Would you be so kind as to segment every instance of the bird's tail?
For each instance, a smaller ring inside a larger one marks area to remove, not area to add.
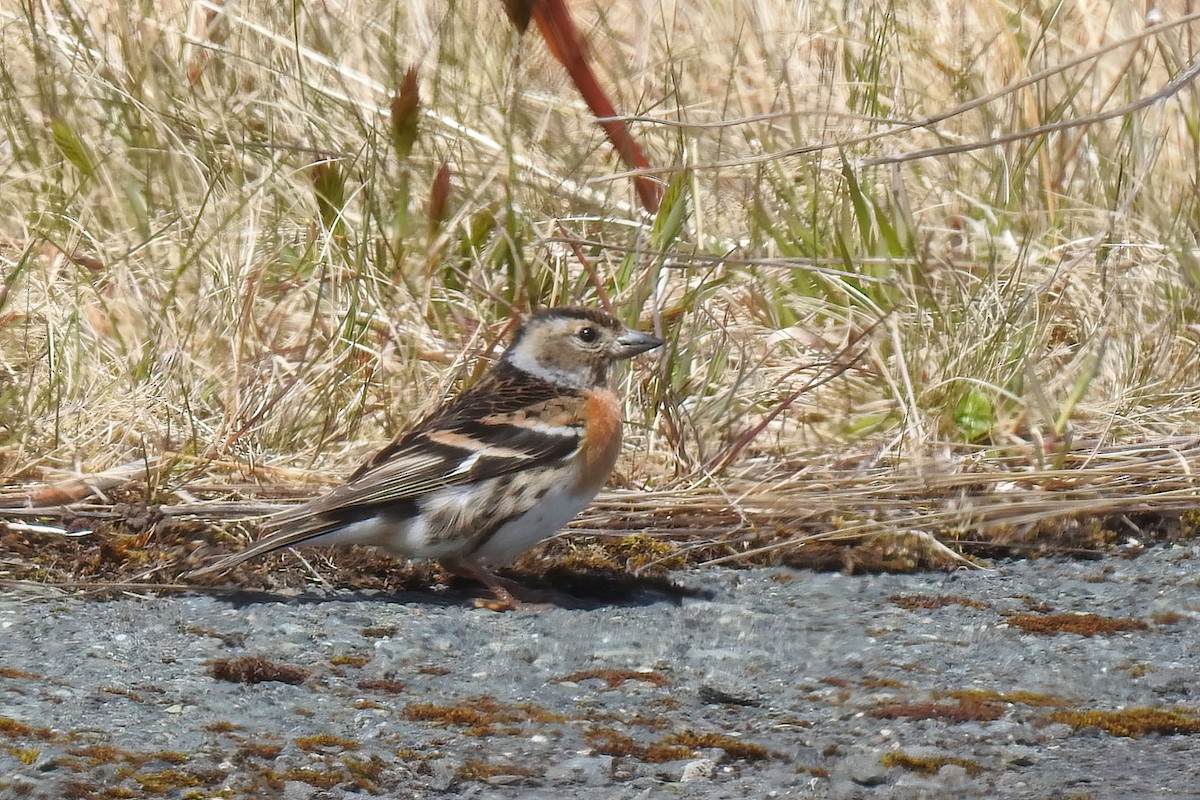
[[[188,573],[184,577],[191,578],[224,572],[254,557],[280,549],[309,543],[318,538],[335,531],[339,527],[337,523],[310,513],[303,505],[266,518],[260,527],[268,533],[243,550],[226,556],[208,565]]]

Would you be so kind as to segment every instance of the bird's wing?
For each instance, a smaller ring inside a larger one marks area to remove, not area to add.
[[[384,509],[414,502],[427,493],[442,488],[485,480],[560,462],[572,456],[580,447],[583,435],[584,394],[547,383],[509,375],[503,370],[496,370],[447,406],[430,415],[377,454],[354,473],[346,483],[327,494],[268,518],[259,526],[269,533],[246,549],[189,574],[195,576],[224,571],[259,554],[307,542],[341,527],[347,520],[371,513],[372,506]]]
[[[421,422],[375,456],[352,475],[344,485],[307,505],[309,514],[409,500],[441,488],[493,478],[553,463],[570,457],[579,448],[582,439],[584,395],[539,381],[503,380],[497,377],[477,385],[449,406]]]

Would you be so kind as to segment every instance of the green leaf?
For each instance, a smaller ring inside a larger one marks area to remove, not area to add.
[[[871,213],[870,203],[848,161],[843,153],[842,168],[843,175],[847,183],[847,187],[854,214],[859,230],[859,238],[864,247],[869,253],[872,249],[873,233],[873,217]]]
[[[990,431],[994,418],[994,409],[992,401],[988,395],[978,388],[970,388],[960,399],[953,410],[953,421],[956,428],[965,435],[968,441],[973,441],[985,435]]]
[[[686,214],[691,178],[691,171],[684,169],[674,174],[664,194],[658,211],[652,225],[650,237],[651,245],[658,250],[666,250],[675,240],[681,231]]]
[[[54,143],[66,160],[87,177],[92,177],[95,172],[95,163],[87,148],[72,126],[63,118],[55,115],[51,120],[51,132]]]

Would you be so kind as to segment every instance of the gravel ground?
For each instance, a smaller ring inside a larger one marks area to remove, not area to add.
[[[109,599],[0,597],[0,797],[341,797],[588,798],[759,798],[782,797],[1200,798],[1200,686],[1200,544],[1188,543],[1090,562],[1045,559],[996,563],[994,570],[912,575],[851,576],[772,569],[685,571],[673,578],[704,595],[679,597],[648,589],[618,604],[587,597],[577,606],[499,613],[472,608],[469,598],[450,590],[394,596],[348,593],[296,597],[187,595]]]

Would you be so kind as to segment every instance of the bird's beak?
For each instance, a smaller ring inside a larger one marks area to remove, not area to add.
[[[627,359],[660,346],[664,343],[653,335],[635,330],[625,330],[616,338],[612,356],[617,359]]]

